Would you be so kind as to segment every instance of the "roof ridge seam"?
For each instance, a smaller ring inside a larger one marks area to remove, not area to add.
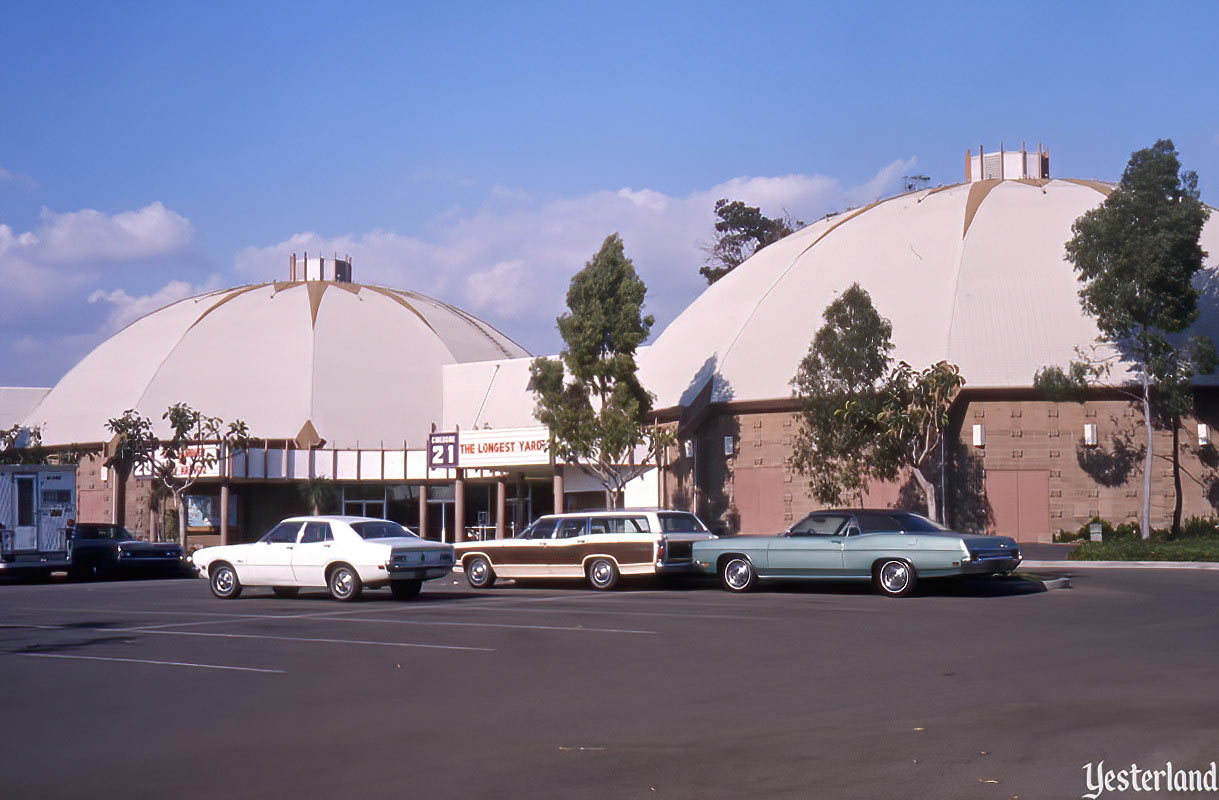
[[[745,330],[758,311],[761,305],[777,286],[795,266],[801,257],[832,233],[870,209],[874,208],[882,203],[895,198],[879,200],[855,210],[847,216],[831,225],[813,241],[793,256],[789,264],[780,273],[756,302],[753,308],[741,324],[729,345],[725,350],[719,363],[722,370],[734,348]],[[710,379],[714,380],[714,373]]]
[[[152,384],[170,358],[182,344],[187,334],[191,332],[201,320],[219,305],[232,298],[227,298],[220,303],[212,305],[180,332],[177,337],[177,341],[168,349],[148,378],[136,399],[133,409],[138,410],[145,399]],[[217,290],[221,293],[231,293],[244,294],[266,284],[262,284],[251,287],[245,287],[245,291],[230,290]],[[207,293],[179,301],[192,300],[197,303],[212,293]],[[149,312],[148,316],[155,312]]]

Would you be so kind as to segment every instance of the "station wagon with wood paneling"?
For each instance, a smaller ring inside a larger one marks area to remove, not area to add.
[[[690,512],[670,510],[614,510],[558,514],[541,517],[512,539],[459,543],[455,545],[458,571],[464,572],[470,585],[476,588],[489,588],[499,578],[585,578],[594,589],[607,590],[614,587],[621,576],[650,575],[691,569],[693,542],[713,537],[698,517]]]

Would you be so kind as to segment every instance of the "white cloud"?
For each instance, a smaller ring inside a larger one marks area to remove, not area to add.
[[[489,269],[472,273],[466,278],[465,295],[469,302],[471,310],[479,313],[498,312],[501,308],[518,309],[527,308],[535,292],[523,260],[513,260],[498,263]]]
[[[16,297],[29,301],[44,301],[53,296],[79,289],[97,281],[104,265],[118,262],[139,261],[181,254],[193,238],[193,228],[186,218],[155,202],[138,210],[109,215],[90,209],[60,214],[44,208],[36,229],[16,234],[9,226],[0,224],[0,280]]]
[[[247,247],[236,255],[236,269],[249,280],[261,281],[287,278],[289,253],[352,255],[355,281],[417,290],[463,307],[483,317],[537,353],[558,348],[554,320],[563,310],[566,289],[572,275],[595,253],[606,236],[617,231],[649,289],[646,309],[655,315],[657,333],[706,287],[697,269],[704,262],[700,244],[713,238],[714,201],[726,197],[760,207],[769,217],[786,213],[810,223],[830,212],[866,204],[891,192],[916,163],[913,158],[893,161],[860,186],[845,187],[831,177],[797,174],[772,177],[739,177],[681,197],[648,188],[608,190],[545,201],[506,187],[495,186],[484,204],[471,212],[449,211],[414,236],[381,230],[331,237],[312,232],[300,233],[281,243],[265,247]]]
[[[186,218],[166,208],[159,202],[154,202],[140,209],[109,215],[89,209],[59,215],[44,207],[41,214],[42,225],[37,237],[40,259],[54,263],[79,263],[83,261],[116,261],[152,258],[179,251],[189,243],[194,229]]]
[[[173,280],[154,292],[144,295],[132,296],[122,289],[110,291],[96,290],[88,296],[87,303],[105,303],[110,305],[105,332],[112,333],[124,327],[139,318],[178,300],[220,288],[220,276],[213,276],[205,285],[195,286],[185,281]]]
[[[31,176],[13,172],[0,166],[0,182],[9,182],[22,183],[31,188],[38,188],[38,184]]]

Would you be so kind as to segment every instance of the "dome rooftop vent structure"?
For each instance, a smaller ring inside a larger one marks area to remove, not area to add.
[[[1043,149],[1039,143],[1036,153],[1030,153],[1023,142],[1019,151],[1007,151],[1001,143],[998,152],[986,152],[980,144],[977,155],[973,155],[971,150],[966,150],[965,163],[965,183],[985,180],[1046,180],[1050,179],[1049,162],[1049,148]]]

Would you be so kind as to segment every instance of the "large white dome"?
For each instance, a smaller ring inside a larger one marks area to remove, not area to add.
[[[300,281],[246,286],[184,299],[143,317],[101,344],[76,365],[26,418],[26,425],[43,425],[44,443],[55,444],[107,442],[111,437],[105,422],[131,407],[151,418],[158,432],[166,431],[160,415],[178,401],[227,421],[243,418],[256,438],[295,439],[310,425],[330,447],[403,447],[421,448],[431,423],[441,419],[441,366],[452,363],[527,356],[526,350],[489,325],[452,306],[412,292],[347,283]]]
[[[712,401],[757,401],[791,397],[790,381],[822,322],[822,310],[854,281],[869,292],[878,311],[893,322],[894,357],[920,368],[943,359],[959,364],[970,388],[1028,388],[1038,367],[1068,363],[1077,347],[1088,347],[1099,334],[1094,321],[1081,312],[1078,282],[1064,251],[1074,220],[1100,203],[1113,187],[1095,181],[1057,180],[985,180],[910,193],[819,221],[764,249],[712,286],[670,324],[640,360],[644,382],[657,396],[657,408],[688,404],[713,378]],[[1214,215],[1202,232],[1209,277],[1213,281],[1219,261],[1219,215]],[[1219,311],[1208,297],[1198,327],[1219,341]]]

